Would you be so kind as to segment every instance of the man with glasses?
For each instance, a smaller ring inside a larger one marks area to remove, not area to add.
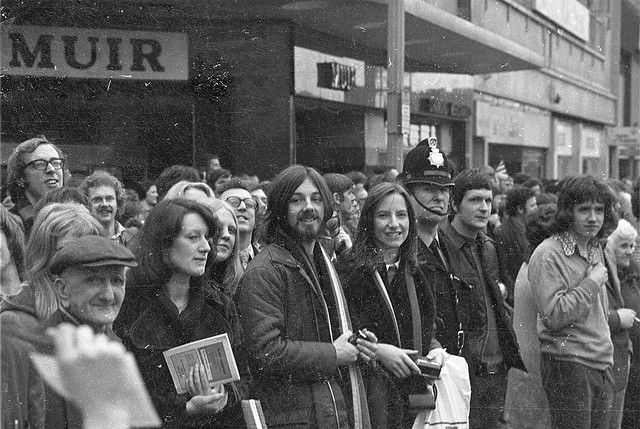
[[[239,235],[239,242],[237,245],[240,252],[240,257],[243,268],[245,270],[249,262],[259,250],[253,245],[253,236],[256,218],[256,211],[257,203],[249,191],[247,186],[238,178],[232,178],[222,189],[219,199],[228,203],[233,209],[237,219]]]
[[[12,153],[7,162],[8,175],[7,180],[10,195],[14,205],[10,211],[21,218],[27,235],[29,234],[33,221],[35,204],[50,190],[57,189],[64,186],[64,173],[65,161],[63,152],[43,136],[39,136],[20,143]]]

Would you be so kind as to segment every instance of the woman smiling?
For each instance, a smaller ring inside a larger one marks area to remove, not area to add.
[[[427,382],[420,376],[421,372],[415,361],[418,355],[426,356],[426,360],[441,366],[444,358],[444,351],[434,337],[435,305],[432,292],[422,272],[417,269],[416,254],[417,237],[414,213],[407,194],[401,186],[390,183],[381,183],[372,189],[363,206],[354,245],[340,260],[339,269],[349,307],[354,329],[366,329],[375,333],[379,339],[376,357],[381,366],[365,375],[371,421],[379,428],[411,427],[415,415],[411,415],[409,396],[415,393],[424,393],[427,389]]]

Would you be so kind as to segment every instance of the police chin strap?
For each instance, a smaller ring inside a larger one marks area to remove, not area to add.
[[[416,198],[414,194],[414,200],[423,208],[429,212],[435,215],[442,217],[446,216],[448,213],[446,210],[443,214],[443,212],[433,210],[426,206],[417,198]]]

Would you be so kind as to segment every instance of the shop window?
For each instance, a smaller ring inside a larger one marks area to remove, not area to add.
[[[582,163],[582,174],[587,174],[598,175],[602,173],[601,168],[601,162],[600,158],[583,158]]]
[[[438,137],[438,130],[436,125],[420,124],[415,123],[411,123],[409,132],[408,139],[405,139],[405,146],[415,147],[419,142],[427,138],[432,137]]]
[[[573,170],[573,160],[572,156],[557,156],[557,178],[561,179],[568,175],[572,174]]]

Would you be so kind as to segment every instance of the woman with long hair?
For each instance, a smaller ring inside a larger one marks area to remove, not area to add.
[[[340,258],[339,268],[354,328],[374,332],[378,338],[377,361],[382,365],[365,375],[372,426],[381,428],[412,427],[414,415],[410,414],[410,395],[424,393],[427,388],[427,381],[420,376],[421,371],[415,362],[418,356],[426,356],[426,360],[441,366],[444,359],[444,351],[434,337],[435,303],[433,293],[422,272],[417,267],[417,232],[414,212],[407,193],[400,185],[384,182],[373,187],[364,203],[353,247]]]
[[[239,282],[243,272],[238,245],[239,241],[239,236],[238,223],[234,212],[229,204],[219,199],[211,198],[206,201],[206,204],[211,210],[219,231],[217,242],[215,244],[216,253],[212,270],[211,277],[221,288],[221,289],[234,300]]]
[[[217,227],[210,210],[205,206],[195,201],[178,198],[159,202],[146,219],[140,238],[140,245],[137,251],[138,267],[132,270],[132,279],[119,316],[114,325],[114,329],[137,360],[141,373],[165,428],[211,427],[222,422],[227,424],[235,418],[236,404],[240,396],[234,385],[210,387],[204,368],[197,365],[188,372],[187,394],[181,395],[177,393],[163,355],[163,351],[191,342],[227,332],[238,358],[238,347],[242,341],[238,315],[231,300],[206,281],[215,256],[210,243],[217,241]]]

